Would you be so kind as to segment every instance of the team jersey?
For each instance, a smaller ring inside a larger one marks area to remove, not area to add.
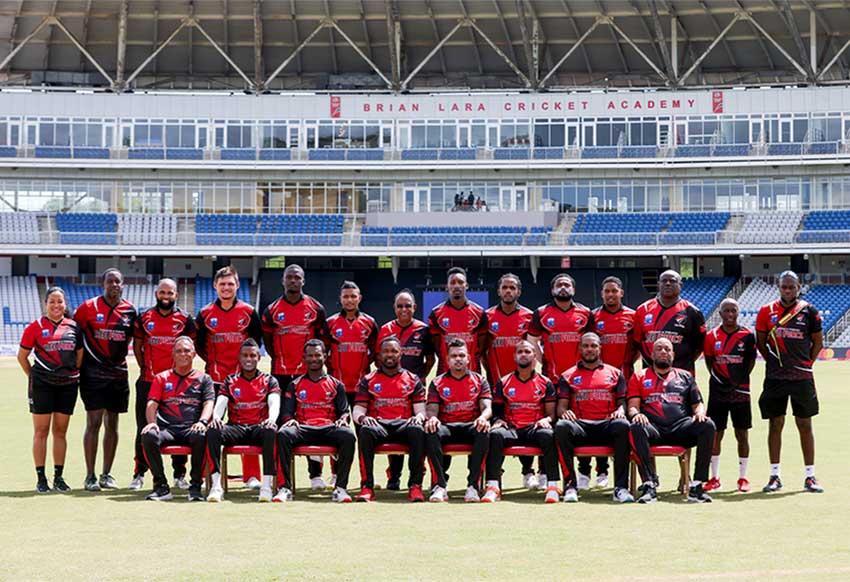
[[[757,315],[755,331],[767,334],[766,378],[781,380],[800,380],[813,378],[813,361],[810,356],[812,344],[812,335],[822,331],[821,316],[815,307],[800,299],[787,308],[778,300],[762,307]]]
[[[550,380],[544,376],[535,372],[525,381],[520,378],[517,372],[502,377],[497,383],[493,396],[493,402],[503,407],[502,418],[511,428],[522,428],[533,424],[545,416],[545,403],[556,401],[556,389]]]
[[[268,398],[270,394],[280,394],[281,390],[277,380],[271,375],[258,371],[254,378],[248,378],[242,373],[233,374],[225,378],[222,386],[217,394],[228,397],[228,422],[233,424],[248,425],[254,425],[259,424],[268,419],[269,413]]]
[[[327,426],[332,424],[348,412],[348,403],[344,385],[334,377],[324,374],[315,382],[306,374],[295,379],[285,390],[283,405],[283,423],[293,418],[301,424],[312,426]]]
[[[221,383],[228,376],[239,371],[239,356],[241,344],[248,338],[254,339],[259,345],[262,341],[262,333],[259,318],[254,308],[250,304],[236,300],[229,310],[222,308],[220,299],[203,307],[196,318],[197,336],[196,346],[198,355],[206,362],[206,371],[216,383]]]
[[[20,347],[31,351],[34,356],[34,363],[31,368],[31,376],[52,385],[67,385],[74,384],[78,381],[80,374],[77,364],[76,351],[83,348],[83,339],[77,322],[69,318],[64,318],[58,323],[52,321],[46,317],[41,317],[28,325],[23,332]]]
[[[398,338],[401,344],[402,354],[400,366],[419,376],[424,382],[427,374],[426,363],[427,357],[434,354],[434,350],[427,324],[414,318],[408,326],[401,326],[397,320],[390,321],[380,328],[375,345],[379,346],[384,339],[391,336]]]
[[[361,378],[369,372],[370,366],[376,352],[376,343],[378,331],[377,324],[371,316],[358,311],[353,320],[349,321],[343,312],[332,315],[327,321],[327,340],[330,345],[328,364],[328,373],[342,381],[347,392],[355,392]]]
[[[533,314],[531,310],[521,305],[517,305],[515,310],[509,314],[504,312],[499,304],[486,310],[487,320],[487,369],[490,382],[494,383],[504,376],[516,370],[515,355],[516,345],[528,335],[528,330]]]
[[[647,368],[635,373],[629,381],[627,392],[627,399],[637,397],[641,399],[640,409],[654,425],[670,426],[683,419],[693,416],[693,406],[703,401],[693,375],[688,371],[674,367],[664,376],[659,376],[653,368]]]
[[[442,423],[472,422],[480,416],[480,402],[484,399],[492,399],[490,386],[486,379],[480,374],[473,372],[469,372],[458,379],[448,372],[434,378],[428,390],[427,404],[439,404],[439,411],[437,417]]]
[[[625,398],[627,385],[625,377],[621,370],[613,366],[604,363],[594,368],[588,368],[580,361],[577,365],[566,371],[559,379],[558,398],[569,399],[569,407],[579,420],[605,420],[618,406],[618,401]]]
[[[704,357],[714,359],[710,371],[709,389],[712,398],[719,397],[725,400],[744,401],[749,399],[750,385],[750,366],[756,357],[756,345],[754,332],[745,327],[738,327],[733,333],[727,333],[721,325],[709,331],[706,336],[704,347]]]
[[[156,375],[153,380],[147,400],[159,403],[156,416],[158,426],[162,428],[188,428],[200,420],[204,402],[213,401],[215,397],[213,383],[208,375],[198,370],[193,370],[186,375],[181,375],[171,368]]]
[[[368,410],[367,414],[379,420],[405,420],[413,416],[413,404],[425,402],[426,397],[424,387],[419,377],[406,369],[400,368],[394,375],[388,375],[380,370],[373,371],[364,377],[360,382],[355,399],[355,405],[365,406]]]
[[[600,336],[601,344],[601,358],[603,362],[621,370],[627,379],[633,374],[635,354],[633,342],[634,326],[634,310],[624,306],[613,313],[602,306],[593,311],[595,333]]]
[[[529,328],[529,336],[541,337],[543,345],[543,374],[553,382],[557,382],[560,375],[568,369],[575,365],[579,357],[579,348],[582,334],[593,330],[593,316],[590,310],[583,305],[574,302],[566,311],[553,302],[549,302],[535,310]]]
[[[83,339],[84,352],[83,367],[80,372],[84,377],[99,379],[125,379],[128,374],[126,358],[133,335],[133,327],[138,316],[136,309],[129,301],[122,299],[113,308],[102,297],[98,296],[87,300],[78,307],[74,315],[74,320],[78,323]]]
[[[437,373],[441,374],[448,370],[446,345],[454,338],[462,339],[467,345],[470,362],[470,370],[480,372],[479,352],[482,340],[487,331],[487,317],[485,311],[477,304],[469,300],[460,308],[454,307],[449,300],[434,307],[429,316],[429,328],[435,348],[438,362]]]
[[[694,374],[694,355],[702,349],[706,332],[704,317],[700,310],[686,300],[680,298],[674,305],[664,308],[655,297],[643,303],[637,308],[634,318],[634,340],[638,345],[645,369],[653,363],[651,358],[654,341],[661,338],[668,338],[673,345],[674,351],[673,367],[687,370]]]
[[[164,315],[154,306],[142,312],[137,319],[134,328],[134,337],[140,341],[142,359],[139,363],[141,368],[140,375],[143,381],[152,382],[156,375],[171,368],[173,364],[173,345],[177,337],[183,336],[196,337],[196,327],[192,316],[178,307],[174,307],[172,311]]]
[[[270,354],[272,362],[272,373],[278,375],[299,375],[307,372],[303,360],[303,348],[307,340],[316,338],[324,340],[326,321],[325,308],[317,301],[308,295],[302,295],[298,301],[291,303],[283,296],[271,303],[264,311],[261,320],[263,334],[271,335],[272,341],[266,343],[266,349]]]

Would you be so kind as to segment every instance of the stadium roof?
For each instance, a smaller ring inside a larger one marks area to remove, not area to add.
[[[349,90],[525,89],[591,87],[721,86],[847,82],[850,59],[850,4],[844,1],[736,0],[701,1],[641,0],[0,0],[0,85],[107,86],[114,89],[171,88],[250,90]]]

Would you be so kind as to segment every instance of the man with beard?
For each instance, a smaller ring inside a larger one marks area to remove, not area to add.
[[[657,297],[646,301],[637,308],[634,318],[634,340],[642,356],[644,368],[651,366],[653,347],[657,339],[664,337],[670,340],[674,348],[674,367],[695,373],[695,362],[702,352],[706,333],[704,316],[699,309],[686,300],[680,298],[682,286],[682,278],[676,271],[668,270],[661,273],[658,283],[659,291]]]
[[[381,443],[397,443],[407,445],[410,451],[408,466],[409,473],[408,494],[410,502],[423,502],[424,498],[421,488],[424,475],[425,439],[423,428],[425,417],[425,390],[418,376],[400,367],[401,347],[399,340],[390,336],[381,343],[379,368],[362,379],[357,392],[353,414],[354,422],[359,426],[358,437],[361,472],[361,491],[356,500],[366,502],[375,501],[373,472],[375,449]]]
[[[318,301],[303,293],[303,288],[306,281],[304,271],[299,265],[293,264],[286,267],[282,279],[284,294],[266,307],[261,319],[264,344],[271,358],[271,373],[277,379],[280,386],[287,387],[297,377],[306,372],[303,356],[304,344],[310,339],[319,339],[325,342],[326,328],[326,316],[324,307]],[[322,478],[322,465],[319,459],[311,458],[308,463],[311,486],[314,490],[325,490],[325,484]]]
[[[663,337],[655,341],[651,352],[652,366],[635,373],[629,381],[627,393],[627,415],[631,422],[631,436],[633,449],[638,461],[638,466],[643,483],[638,503],[651,503],[657,500],[656,488],[657,478],[650,454],[650,445],[665,445],[697,448],[693,480],[689,483],[688,502],[711,502],[711,497],[704,491],[703,483],[707,481],[716,425],[706,415],[701,395],[691,372],[674,367],[674,348],[670,340]]]
[[[136,398],[135,407],[137,426],[135,465],[134,477],[128,488],[132,490],[141,489],[148,464],[142,447],[141,430],[147,423],[146,410],[151,384],[156,375],[170,369],[173,364],[173,347],[177,337],[186,336],[193,340],[196,335],[196,327],[192,316],[176,306],[178,294],[176,281],[168,278],[159,280],[155,293],[156,305],[142,312],[136,321],[134,332],[133,352],[140,367],[140,374],[136,384]],[[176,454],[172,459],[175,484],[179,489],[188,489],[189,485],[185,478],[186,470],[186,456]]]
[[[628,490],[629,436],[629,424],[625,416],[626,379],[620,369],[602,362],[600,358],[601,342],[597,334],[589,332],[582,336],[579,362],[560,376],[558,392],[557,413],[558,420],[554,429],[555,439],[558,444],[564,477],[564,502],[578,502],[577,483],[574,467],[574,449],[578,446],[613,446],[615,463],[615,487],[613,495],[614,500],[622,503],[635,501]]]
[[[86,466],[85,489],[89,491],[119,488],[110,472],[117,448],[119,414],[127,412],[129,401],[128,371],[126,358],[132,338],[133,326],[138,315],[136,309],[129,301],[122,299],[123,285],[123,275],[117,268],[109,268],[102,275],[103,294],[86,301],[77,308],[74,317],[82,334],[84,349],[83,365],[80,371],[80,394],[87,412],[87,422],[83,441]],[[103,450],[103,468],[99,481],[95,472],[100,426],[104,425]]]
[[[429,316],[429,326],[438,361],[437,373],[442,374],[448,370],[447,353],[448,342],[455,337],[466,342],[471,360],[470,369],[479,373],[485,334],[487,333],[487,318],[483,308],[468,299],[466,294],[468,287],[466,271],[460,267],[453,267],[447,271],[447,288],[450,299],[434,307]]]
[[[557,450],[554,439],[552,426],[555,419],[556,403],[556,392],[552,382],[535,371],[535,349],[532,343],[522,339],[515,347],[516,371],[499,380],[494,391],[493,406],[494,421],[490,433],[490,446],[486,464],[486,489],[481,501],[491,503],[499,501],[501,494],[499,483],[501,478],[505,447],[516,446],[533,446],[542,449],[545,473],[551,479],[547,485],[545,503],[557,503],[559,499]]]

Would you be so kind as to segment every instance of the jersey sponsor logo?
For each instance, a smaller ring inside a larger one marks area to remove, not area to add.
[[[43,330],[42,331],[42,337],[49,337],[50,333],[49,330],[45,329]]]
[[[470,317],[468,324],[471,327],[475,327],[478,323],[478,319],[473,317]]]
[[[104,320],[104,315],[101,313],[97,313],[96,317],[96,321],[99,322],[103,322]]]
[[[279,322],[283,322],[285,319],[285,313],[278,313],[276,317],[277,321]]]
[[[633,325],[631,321],[625,321],[623,324],[625,330],[631,330]]]
[[[581,385],[583,380],[584,379],[580,376],[575,376],[573,379],[573,384],[576,385]]]
[[[218,324],[218,318],[214,318],[216,317],[210,319],[210,327],[215,328],[217,328]]]
[[[241,396],[241,389],[239,388],[235,388],[234,391],[234,396],[238,398]]]
[[[801,313],[802,314],[797,315],[797,321],[801,322],[803,321],[805,316]]]
[[[598,321],[597,324],[597,329],[602,330],[604,330],[605,326],[605,322],[603,321]]]
[[[448,387],[444,387],[442,390],[442,392],[443,396],[447,398],[451,396],[451,389]]]
[[[509,397],[514,397],[516,394],[516,389],[514,388],[508,388],[507,393]]]
[[[608,383],[612,383],[614,382],[614,378],[611,374],[607,375],[605,381]]]
[[[172,382],[166,382],[165,385],[165,390],[168,391],[168,392],[173,391],[174,387]]]
[[[334,331],[334,335],[338,338],[341,338],[343,334],[343,330],[341,329],[337,329]]]
[[[644,318],[644,324],[649,325],[651,325],[653,320],[653,315],[651,314],[646,314],[646,316]]]
[[[496,332],[499,331],[499,327],[500,327],[498,322],[492,322],[491,325],[491,329]]]
[[[737,349],[740,350],[744,349],[744,343],[743,341],[739,341],[737,345]]]
[[[716,341],[714,345],[715,350],[721,350],[722,348],[722,342],[720,341]]]
[[[643,386],[646,388],[651,388],[652,386],[652,380],[650,379],[645,379],[643,382]]]
[[[155,327],[155,326],[154,322],[150,321],[151,322],[147,322],[146,327],[148,331],[154,331]]]
[[[373,390],[376,392],[381,392],[382,388],[382,386],[380,383],[376,383],[373,387]]]

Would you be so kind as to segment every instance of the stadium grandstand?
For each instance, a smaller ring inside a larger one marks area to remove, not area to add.
[[[14,352],[23,326],[37,315],[47,283],[65,285],[72,306],[97,292],[97,274],[118,265],[129,282],[125,295],[142,308],[152,304],[154,283],[162,275],[178,279],[181,306],[193,312],[214,298],[210,277],[221,265],[236,265],[241,278],[240,296],[262,308],[279,295],[282,267],[297,262],[307,269],[306,290],[334,312],[341,281],[354,279],[364,291],[363,309],[381,322],[391,318],[391,296],[402,287],[413,288],[425,309],[441,299],[448,266],[464,265],[476,296],[492,304],[499,274],[518,272],[525,283],[522,302],[533,307],[548,300],[551,275],[566,269],[576,278],[578,301],[599,305],[599,285],[607,274],[622,277],[632,307],[655,294],[658,273],[671,267],[686,276],[683,295],[697,304],[713,324],[722,297],[736,297],[750,326],[760,305],[776,298],[775,275],[789,267],[803,275],[806,295],[824,314],[826,345],[842,356],[850,346],[850,51],[850,11],[840,2],[613,0],[593,2],[527,0],[317,1],[90,0],[86,2],[22,0],[0,5],[0,351]]]

